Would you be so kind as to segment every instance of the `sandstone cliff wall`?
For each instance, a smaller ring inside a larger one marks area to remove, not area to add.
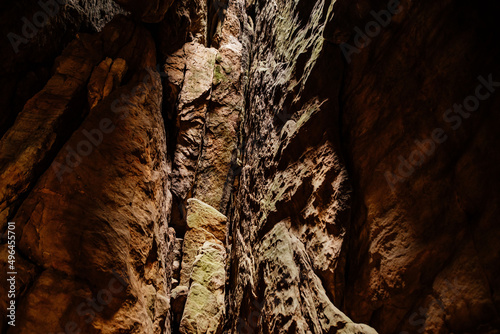
[[[3,23],[0,112],[0,279],[6,283],[8,267],[7,221],[16,222],[16,327],[7,325],[8,285],[0,286],[1,333],[481,333],[500,333],[498,218],[499,164],[500,52],[495,14],[500,7],[492,1],[468,3],[462,1],[300,0],[214,0],[102,1],[49,1],[37,3],[7,1],[1,4]]]

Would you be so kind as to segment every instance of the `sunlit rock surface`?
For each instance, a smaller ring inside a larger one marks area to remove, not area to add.
[[[344,0],[208,0],[103,1],[83,0],[33,2],[8,0],[0,4],[3,40],[0,65],[0,228],[0,280],[6,282],[8,269],[7,221],[16,222],[16,327],[8,327],[3,310],[0,333],[239,333],[440,333],[498,334],[500,328],[499,215],[499,126],[500,52],[496,14],[500,8],[496,2]],[[0,296],[7,296],[8,285],[1,284]],[[10,300],[0,297],[2,311]]]

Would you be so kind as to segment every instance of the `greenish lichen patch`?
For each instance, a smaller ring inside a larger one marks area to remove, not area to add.
[[[227,78],[223,70],[222,66],[218,65],[216,65],[214,69],[214,71],[213,82],[214,86],[218,85],[222,82],[227,81]]]
[[[274,1],[268,2],[262,10],[260,14],[264,16],[266,12],[275,12],[274,6],[280,6],[279,14],[275,17],[272,28],[273,38],[270,47],[273,51],[273,58],[257,60],[254,66],[253,70],[257,72],[267,70],[275,79],[274,85],[277,87],[287,87],[285,89],[290,92],[295,91],[295,86],[300,85],[298,97],[303,90],[308,79],[323,49],[324,40],[323,35],[326,24],[333,14],[333,5],[335,1],[322,0],[317,2],[314,6],[307,22],[301,21],[298,15],[298,7],[299,1],[282,1],[278,4]],[[298,61],[300,56],[307,58],[300,62]],[[298,71],[300,72],[299,77],[294,78]],[[301,68],[297,69],[299,63]],[[256,51],[259,55],[260,50]]]

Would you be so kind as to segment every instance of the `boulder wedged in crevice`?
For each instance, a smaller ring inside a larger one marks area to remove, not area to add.
[[[173,330],[184,334],[195,333],[220,333],[224,324],[225,305],[224,307],[225,287],[226,253],[225,245],[226,239],[226,217],[209,205],[191,197],[188,201],[187,221],[188,230],[185,234],[182,247],[182,262],[180,268],[180,274],[179,285],[172,291],[171,300],[172,306]]]
[[[182,334],[201,333],[206,333],[221,334],[224,322],[225,308],[224,304],[225,272],[226,249],[220,244],[207,241],[199,248],[198,253],[193,263],[193,268],[191,273],[189,291],[183,312],[179,330]]]
[[[194,261],[199,250],[205,242],[209,241],[224,246],[226,239],[226,217],[212,207],[196,199],[189,199],[187,216],[188,228],[183,240],[182,259],[179,285],[188,286],[190,279]]]

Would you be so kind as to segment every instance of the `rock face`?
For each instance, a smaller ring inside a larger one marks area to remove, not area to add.
[[[78,31],[100,31],[104,26],[114,15],[124,12],[111,0],[70,0],[66,1],[54,0],[43,1],[15,0],[4,0],[0,5],[0,19],[2,23],[0,33],[3,37],[0,42],[0,107],[2,111],[0,115],[0,136],[2,136],[14,122],[16,117],[27,101],[43,88],[51,76],[51,69],[54,59],[62,52],[63,48],[73,40]]]
[[[359,321],[369,322],[382,333],[405,332],[447,333],[458,332],[482,333],[493,332],[499,328],[498,266],[499,254],[496,242],[499,230],[496,224],[498,189],[497,156],[486,152],[498,152],[499,140],[494,129],[500,120],[496,112],[500,100],[493,83],[500,80],[500,66],[491,60],[500,50],[489,46],[498,30],[491,25],[492,19],[487,13],[499,7],[491,3],[479,5],[446,1],[437,6],[430,4],[416,5],[409,1],[402,1],[392,23],[358,55],[354,55],[345,75],[345,84],[342,97],[345,149],[349,157],[357,200],[354,211],[349,261],[351,265],[346,277],[348,284],[345,304],[349,314]],[[341,36],[354,25],[362,27],[373,18],[367,13],[356,13],[352,7],[345,6],[338,11],[339,16],[349,17],[358,16],[360,21],[332,23],[332,36]],[[471,26],[467,28],[459,24],[464,14]],[[381,2],[375,10],[387,9],[387,5]],[[419,50],[433,50],[432,55]]]
[[[205,126],[207,109],[210,101],[216,55],[217,51],[212,48],[207,48],[200,44],[194,42],[185,45],[182,49],[168,58],[165,67],[165,71],[168,75],[169,83],[173,93],[178,92],[178,96],[175,96],[176,102],[178,135],[177,140],[177,147],[174,157],[173,165],[174,181],[172,188],[175,195],[184,202],[194,186],[199,157],[202,147],[202,142]]]
[[[283,268],[280,256],[263,257],[259,241],[266,240],[266,252],[276,251],[284,238],[269,235],[278,224],[283,224],[281,232],[301,246],[330,301],[345,310],[353,320],[370,324],[382,333],[489,331],[498,328],[498,300],[495,287],[496,255],[481,253],[495,248],[483,228],[495,230],[489,217],[496,207],[491,201],[497,179],[493,170],[494,160],[481,156],[479,147],[491,147],[497,153],[499,145],[490,128],[497,120],[486,115],[498,102],[491,83],[498,70],[489,51],[477,51],[476,39],[481,35],[490,42],[480,45],[485,50],[492,42],[492,32],[484,29],[492,24],[478,19],[494,6],[459,6],[453,1],[439,6],[402,3],[397,15],[382,14],[392,25],[360,37],[357,32],[369,25],[379,24],[374,15],[390,9],[386,3],[361,1],[355,6],[340,0],[333,6],[329,1],[303,2],[268,1],[255,3],[249,12],[254,14],[254,36],[250,48],[250,68],[243,134],[242,171],[230,229],[233,239],[231,262],[229,319],[234,333],[243,328],[257,332],[273,332],[281,328],[297,331],[325,332],[317,327],[319,320],[302,321],[301,315],[316,307],[297,298],[310,287],[297,284],[289,269],[266,274],[266,267]],[[477,108],[475,90],[480,85],[489,98]],[[466,51],[478,66],[471,66],[461,57],[454,57],[456,50]],[[475,28],[458,27],[461,17],[466,11]],[[420,169],[403,162],[403,157],[408,160],[423,159]],[[273,289],[280,277],[284,280],[281,295]],[[428,39],[420,35],[422,27],[416,22],[425,22]],[[467,104],[462,110],[452,111],[454,103]],[[275,309],[266,305],[274,296],[278,300]],[[437,50],[424,56],[418,50]],[[355,45],[363,37],[368,45]],[[469,180],[463,173],[478,175]],[[292,311],[297,304],[302,306],[301,311]],[[446,135],[446,143],[437,143]],[[472,120],[472,109],[478,117]]]
[[[32,281],[24,282],[29,287],[18,299],[17,314],[20,320],[17,326],[8,331],[14,333],[40,333],[59,332],[74,328],[89,333],[121,331],[147,333],[168,331],[169,289],[170,264],[166,260],[170,242],[167,238],[167,225],[169,210],[168,166],[166,162],[166,143],[160,107],[162,99],[160,77],[155,70],[155,47],[152,39],[145,29],[126,19],[116,19],[98,35],[82,35],[68,47],[57,61],[56,72],[42,92],[29,101],[20,117],[26,117],[30,122],[20,118],[3,139],[12,148],[14,138],[25,135],[26,150],[17,152],[14,170],[24,170],[19,179],[9,178],[19,183],[33,182],[32,174],[26,174],[39,166],[41,158],[32,159],[47,153],[57,139],[57,129],[37,130],[41,125],[62,126],[64,122],[57,113],[84,112],[68,105],[68,101],[80,91],[85,94],[86,83],[92,72],[104,70],[99,64],[102,60],[113,59],[113,64],[127,64],[127,82],[117,81],[108,89],[112,91],[93,107],[80,127],[76,129],[23,202],[13,219],[17,224],[19,257],[26,257],[34,264],[37,274]],[[39,312],[43,305],[43,309],[51,309],[50,316]],[[49,93],[59,87],[59,95]],[[111,65],[109,75],[115,73]]]
[[[257,332],[274,333],[307,333],[308,331],[318,333],[326,333],[334,331],[338,333],[360,333],[373,334],[378,332],[367,326],[354,323],[334,306],[327,296],[319,277],[315,274],[303,243],[290,232],[286,222],[280,222],[273,227],[262,240],[257,249],[260,255],[257,259],[256,267],[258,268],[255,275],[262,279],[258,284],[261,299],[259,307],[262,314],[255,323],[251,323],[251,318],[239,325],[238,330],[254,328]]]
[[[174,36],[186,34],[185,43],[177,50],[168,53],[178,41],[169,38],[171,30],[161,31],[166,34],[161,45],[165,58],[164,70],[167,76],[166,93],[171,121],[176,123],[175,152],[173,163],[173,174],[172,189],[174,196],[174,209],[172,213],[172,224],[180,233],[184,233],[186,225],[185,219],[186,213],[187,198],[195,197],[212,206],[223,213],[227,213],[234,178],[233,171],[236,160],[238,140],[238,132],[243,104],[242,77],[243,72],[242,63],[244,52],[240,39],[241,35],[239,17],[243,9],[241,3],[234,1],[227,9],[220,4],[211,4],[219,9],[217,19],[224,9],[225,20],[219,29],[221,36],[211,47],[206,45],[207,35],[207,20],[196,19],[200,16],[199,6],[193,5],[187,8],[176,6],[175,10],[177,21],[183,15],[190,15],[193,21],[180,32],[176,31]]]
[[[326,23],[333,17],[333,3],[319,2],[306,13],[298,3],[273,1],[255,5],[256,18],[253,42],[250,47],[250,66],[243,135],[246,140],[243,144],[242,161],[243,167],[240,178],[240,188],[235,200],[231,230],[233,243],[232,247],[229,305],[231,331],[238,332],[243,328],[260,333],[290,332],[313,333],[349,331],[356,325],[333,305],[343,301],[343,272],[347,248],[346,235],[349,224],[351,189],[345,165],[340,156],[339,133],[339,106],[335,97],[339,95],[343,67],[340,51],[324,41],[323,34]],[[361,333],[373,332],[372,328],[359,326]],[[278,7],[281,15],[276,17]],[[301,20],[298,14],[305,15]]]
[[[164,18],[165,14],[175,0],[156,0],[152,1],[132,0],[116,0],[117,3],[127,10],[131,12],[133,16],[134,16],[142,21],[150,23],[155,23],[159,22]]]
[[[64,7],[54,0],[40,3],[25,1],[6,1],[1,4],[2,35],[8,37],[2,40],[2,52],[0,52],[0,88],[1,92],[0,105],[0,136],[6,136],[0,144],[0,226],[4,226],[5,222],[12,217],[19,204],[18,199],[23,197],[30,188],[33,180],[39,177],[62,144],[77,127],[86,113],[80,105],[85,104],[81,99],[89,75],[88,71],[92,71],[99,52],[97,44],[84,45],[80,48],[69,47],[54,61],[65,45],[72,41],[79,29],[99,31],[116,14],[122,12],[112,1],[70,1]],[[72,44],[83,43],[76,39]],[[53,63],[54,73],[49,73]],[[84,54],[88,59],[80,59]]]
[[[16,327],[9,326],[2,310],[0,333],[212,333],[326,333],[331,334],[500,333],[500,229],[498,225],[500,127],[500,72],[497,17],[500,5],[489,0],[478,3],[449,0],[438,2],[343,0],[165,0],[67,1],[5,1],[0,5],[5,46],[0,53],[0,266],[0,280],[7,281],[9,247],[6,230],[16,222]],[[1,284],[0,296],[8,296],[8,285]],[[0,308],[5,311],[10,300],[1,297]]]

